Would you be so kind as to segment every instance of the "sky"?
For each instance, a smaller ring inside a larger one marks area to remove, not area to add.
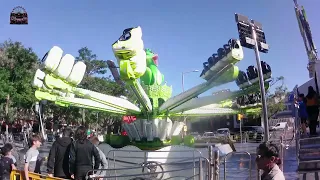
[[[10,39],[21,42],[27,47],[32,47],[40,59],[52,47],[56,45],[62,48],[64,52],[77,56],[79,48],[87,46],[102,60],[115,59],[111,46],[120,36],[125,28],[138,26],[142,28],[145,47],[150,49],[159,54],[159,69],[164,74],[166,83],[173,86],[173,94],[182,93],[182,72],[199,70],[199,72],[185,74],[185,90],[204,82],[199,76],[203,68],[202,64],[231,38],[238,38],[237,28],[234,18],[234,13],[243,14],[262,23],[267,42],[270,47],[269,53],[260,55],[262,59],[272,67],[273,77],[284,76],[286,86],[291,90],[296,84],[301,85],[309,79],[306,67],[308,61],[296,19],[292,0],[270,0],[266,1],[260,0],[232,0],[228,1],[224,0],[164,0],[154,1],[138,0],[134,1],[80,0],[59,0],[51,1],[35,0],[29,1],[15,0],[6,1],[0,5],[0,42]],[[320,6],[320,0],[299,0],[298,2],[305,7],[313,35],[315,44],[320,43],[320,29],[317,11]],[[25,8],[29,17],[29,25],[9,25],[9,14],[15,6],[21,6]],[[250,65],[256,64],[253,50],[245,49],[243,60],[237,64],[241,70],[245,70]],[[221,89],[229,89],[234,90],[239,89],[234,82],[209,90],[205,95]]]

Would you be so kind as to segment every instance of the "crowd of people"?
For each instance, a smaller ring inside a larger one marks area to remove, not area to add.
[[[83,126],[81,126],[75,131],[74,136],[71,129],[65,128],[61,137],[56,140],[51,147],[49,154],[47,165],[47,172],[49,177],[57,177],[67,179],[83,180],[89,178],[106,176],[104,170],[92,172],[93,169],[107,169],[108,165],[105,155],[98,147],[99,143],[100,143],[98,137],[94,136],[87,136],[87,129]],[[29,172],[32,172],[41,174],[41,165],[43,164],[44,158],[40,156],[39,149],[42,143],[42,138],[35,134],[30,136],[30,147],[24,157],[24,173],[25,179],[29,179]],[[16,169],[16,160],[12,153],[13,148],[11,144],[7,142],[1,149],[2,156],[0,160],[0,180],[9,180],[11,171]]]
[[[319,107],[319,103],[318,102],[319,98],[317,93],[312,86],[308,86],[308,93],[306,96],[303,94],[299,94],[298,100],[297,102],[299,109],[299,116],[301,121],[301,125],[302,135],[305,136],[309,135],[311,136],[317,136],[318,134],[316,130],[316,129],[318,125]],[[307,133],[307,127],[309,127],[310,133],[310,134]]]

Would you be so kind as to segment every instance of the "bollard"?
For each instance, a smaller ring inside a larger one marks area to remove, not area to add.
[[[213,156],[214,154],[214,180],[219,180],[219,167],[220,165],[219,152],[218,150],[215,150]]]

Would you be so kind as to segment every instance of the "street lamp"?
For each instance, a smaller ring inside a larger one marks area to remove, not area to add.
[[[190,73],[195,72],[199,72],[199,70],[191,70],[193,71],[182,72],[182,87],[183,93],[185,91],[184,88],[184,75]]]
[[[267,53],[269,49],[268,44],[266,44],[265,34],[264,33],[262,29],[262,24],[258,22],[253,20],[249,20],[249,18],[245,16],[237,14],[235,14],[235,19],[237,24],[239,36],[240,41],[242,46],[243,46],[250,49],[254,49],[255,53],[257,66],[258,70],[259,81],[261,94],[262,107],[264,126],[265,133],[264,134],[265,139],[264,140],[265,142],[269,141],[269,129],[267,111],[266,97],[265,94],[264,79],[261,64],[260,56],[259,51],[263,53]]]
[[[199,70],[194,70],[190,71],[182,72],[182,87],[183,93],[185,91],[184,88],[184,75],[190,73],[195,72],[199,72]],[[187,130],[186,116],[185,118],[184,116],[184,125],[185,123],[184,128],[184,133],[182,134],[183,136],[182,137],[186,136]]]

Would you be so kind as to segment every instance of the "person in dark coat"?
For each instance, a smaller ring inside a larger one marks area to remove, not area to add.
[[[53,144],[50,150],[49,156],[47,164],[47,171],[49,176],[52,177],[57,177],[65,179],[70,179],[71,175],[69,171],[69,156],[72,140],[71,136],[72,132],[72,130],[68,128],[64,129],[62,138],[58,138]]]
[[[99,169],[99,167],[101,163],[101,159],[98,151],[94,144],[91,143],[87,138],[87,130],[84,126],[80,126],[76,131],[75,136],[75,140],[72,144],[70,150],[70,159],[69,163],[71,178],[77,180],[85,180],[86,178],[87,172],[93,169]],[[87,175],[92,175],[93,173],[92,172]],[[94,158],[94,164],[93,161],[93,156]]]
[[[318,95],[317,93],[312,86],[309,86],[308,89],[308,93],[306,97],[307,103],[306,102],[308,117],[310,123],[309,126],[310,131],[310,135],[314,136],[318,135],[316,131],[318,117],[319,115]]]

